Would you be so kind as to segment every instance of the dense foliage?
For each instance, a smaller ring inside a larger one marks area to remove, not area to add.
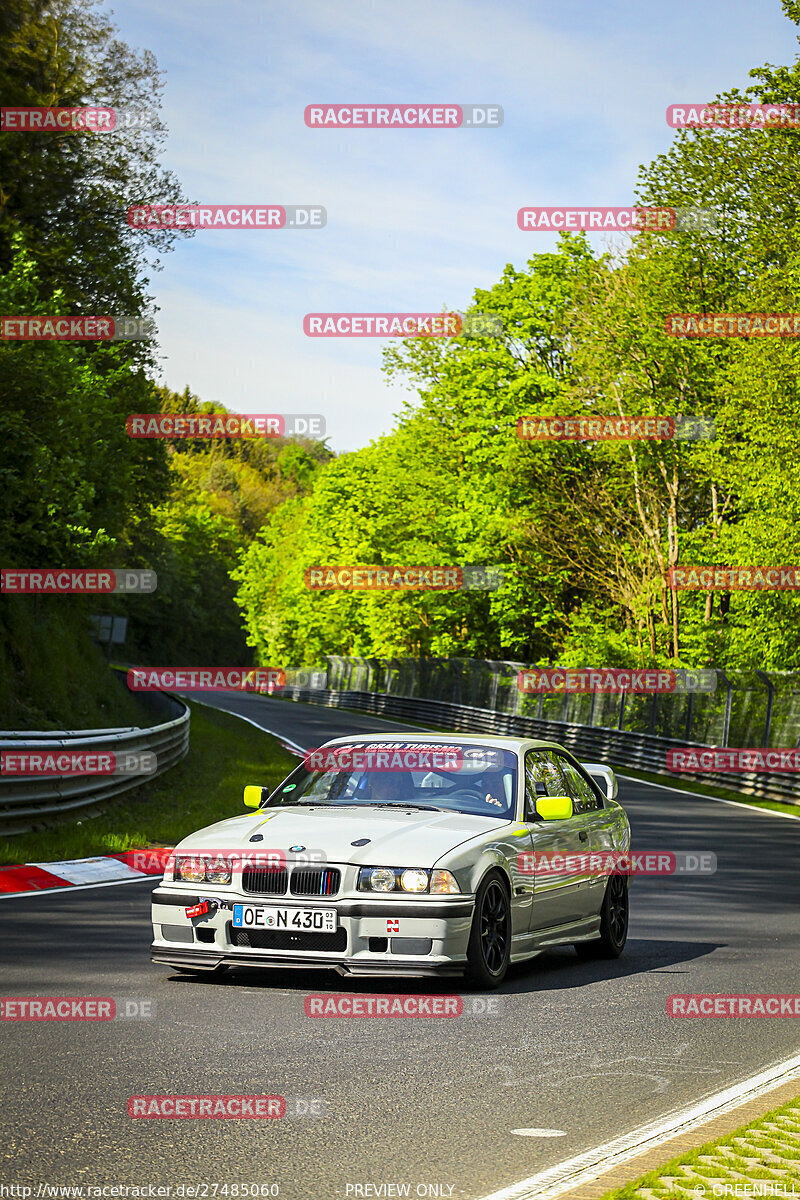
[[[800,292],[800,130],[778,127],[765,130],[683,130],[668,151],[641,172],[638,195],[645,204],[712,209],[717,231],[641,233],[621,247],[593,257],[583,236],[564,235],[556,254],[534,254],[523,271],[508,265],[495,287],[475,292],[473,310],[499,315],[506,329],[503,338],[407,341],[386,350],[386,370],[416,391],[391,435],[330,465],[318,478],[310,496],[276,511],[243,559],[240,593],[253,643],[263,661],[311,659],[327,652],[385,656],[462,655],[565,663],[671,664],[800,668],[800,602],[793,592],[688,592],[671,589],[669,570],[674,563],[798,564],[800,404],[797,342],[790,339],[686,339],[666,336],[665,319],[671,313],[794,312]],[[327,564],[503,563],[507,582],[500,591],[483,593],[309,593],[302,581],[306,565]],[[529,414],[699,415],[716,423],[716,438],[707,441],[525,442],[515,436],[515,420]],[[756,102],[798,101],[800,66],[751,71],[752,87],[718,98]],[[800,4],[784,0],[785,14],[800,25]]]
[[[409,339],[387,346],[384,371],[411,391],[392,432],[365,448],[334,458],[323,444],[283,439],[230,441],[134,440],[124,432],[127,413],[225,411],[154,383],[154,348],[146,343],[0,342],[0,553],[4,566],[149,566],[159,573],[157,594],[102,604],[131,618],[125,656],[166,665],[309,664],[332,654],[487,657],[543,662],[800,668],[799,602],[794,593],[691,593],[672,590],[668,572],[675,563],[776,564],[797,562],[800,495],[798,348],[793,338],[676,340],[664,331],[670,312],[794,312],[800,288],[800,130],[776,128],[762,131],[680,130],[668,152],[641,170],[637,192],[642,203],[713,209],[716,231],[641,233],[599,255],[575,234],[474,294],[472,309],[501,319],[501,336]],[[149,314],[151,274],[173,234],[131,232],[123,216],[131,202],[183,199],[177,181],[161,168],[160,75],[152,55],[125,47],[94,0],[8,0],[0,15],[0,87],[6,104],[110,104],[157,114],[150,131],[0,134],[0,309],[3,314]],[[43,598],[0,607],[0,667],[7,678],[5,712],[56,717],[30,690],[47,676],[47,651],[35,646],[30,618],[38,614],[53,646],[88,645],[88,601]],[[303,570],[316,564],[502,565],[506,582],[496,591],[391,593],[311,592]],[[697,416],[715,422],[712,441],[526,442],[515,435],[520,416],[566,414]],[[756,68],[746,92],[733,90],[720,100],[797,101],[800,66]],[[782,0],[787,17],[800,25],[800,2]]]
[[[187,391],[181,396],[154,385],[155,346],[145,341],[77,342],[0,341],[0,561],[4,567],[152,567],[158,572],[158,592],[145,598],[0,597],[0,665],[3,725],[103,724],[130,721],[131,711],[105,678],[101,656],[89,641],[89,615],[98,611],[126,613],[130,620],[124,656],[181,665],[247,663],[252,656],[244,641],[231,573],[240,552],[275,507],[306,490],[316,468],[331,455],[320,443],[268,441],[234,443],[136,440],[125,433],[128,413],[211,411]],[[125,218],[128,205],[149,200],[182,201],[178,182],[158,165],[164,129],[158,117],[161,81],[153,55],[127,48],[94,0],[8,0],[0,12],[0,89],[4,105],[71,107],[106,104],[147,116],[148,129],[122,127],[110,135],[86,131],[0,132],[0,314],[152,316],[149,276],[175,235],[131,230]]]

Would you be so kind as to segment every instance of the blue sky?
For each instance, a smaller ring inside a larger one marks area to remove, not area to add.
[[[465,309],[475,288],[492,286],[508,261],[521,268],[532,253],[553,248],[555,235],[518,231],[516,211],[526,205],[624,205],[632,202],[638,166],[669,146],[666,105],[683,101],[702,102],[733,86],[746,87],[749,69],[765,62],[792,63],[797,52],[796,27],[783,16],[778,0],[679,0],[659,5],[625,0],[536,0],[364,2],[333,5],[319,0],[193,0],[191,5],[152,0],[118,0],[111,9],[125,41],[153,51],[166,75],[164,116],[170,131],[165,158],[192,199],[211,204],[321,203],[328,210],[327,228],[316,231],[200,231],[168,255],[154,281],[164,382],[240,412],[320,412],[326,417],[329,444],[337,451],[357,448],[390,429],[407,393],[383,380],[379,339],[309,339],[301,323],[307,311],[377,312]],[[500,103],[506,118],[500,130],[313,130],[303,124],[307,103],[380,102]]]

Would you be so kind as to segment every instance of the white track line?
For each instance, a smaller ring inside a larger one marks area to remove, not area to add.
[[[510,1186],[485,1196],[480,1200],[550,1200],[594,1181],[613,1168],[656,1148],[678,1134],[693,1131],[697,1125],[726,1113],[800,1076],[800,1055],[795,1055],[746,1080],[693,1104],[574,1157]]]
[[[259,724],[254,720],[235,711],[197,699],[187,693],[184,693],[191,703],[196,703],[215,710],[227,713],[245,721],[261,731],[266,733],[285,745],[292,752],[301,757],[305,754],[305,748],[286,736],[273,731]]]
[[[658,787],[667,792],[688,796],[694,799],[705,799],[735,807],[740,811],[745,810],[752,813],[793,820],[800,820],[800,811],[796,814],[779,812],[771,809],[760,807],[750,802],[750,798],[744,798],[740,801],[735,801],[702,793],[697,793],[674,787],[670,785],[640,779],[615,772],[618,778],[646,786]]]

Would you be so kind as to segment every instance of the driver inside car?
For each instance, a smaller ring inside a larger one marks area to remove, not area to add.
[[[403,770],[399,771],[386,771],[370,772],[366,780],[366,786],[361,789],[363,797],[379,801],[411,801],[415,795],[414,781],[410,771]]]

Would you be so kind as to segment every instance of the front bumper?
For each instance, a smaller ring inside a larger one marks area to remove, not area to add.
[[[212,971],[221,966],[280,968],[331,969],[345,975],[408,975],[412,976],[455,975],[463,973],[474,905],[474,896],[441,897],[391,901],[366,897],[318,900],[244,894],[220,895],[220,890],[196,893],[162,885],[152,895],[152,916],[154,932],[151,954],[152,961],[178,967]],[[333,908],[337,911],[337,934],[313,934],[235,930],[232,926],[233,903],[288,907]],[[203,916],[187,917],[184,910],[211,896],[221,905]]]

